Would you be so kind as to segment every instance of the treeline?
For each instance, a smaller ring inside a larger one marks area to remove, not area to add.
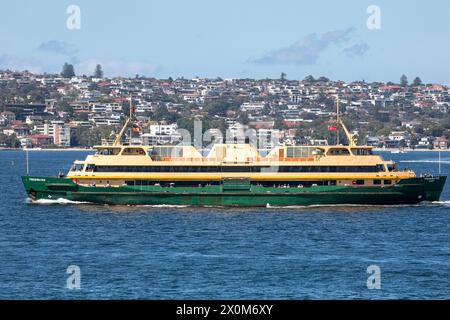
[[[9,135],[4,134],[0,134],[0,147],[13,148],[17,148],[21,147],[21,145],[20,141],[15,134]]]

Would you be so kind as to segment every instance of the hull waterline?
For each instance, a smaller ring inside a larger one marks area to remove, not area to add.
[[[27,194],[32,200],[47,199],[62,199],[100,204],[121,205],[177,205],[210,206],[291,206],[344,204],[377,205],[415,204],[424,201],[438,201],[446,180],[446,176],[412,178],[403,180],[394,185],[386,187],[336,186],[316,186],[301,188],[275,188],[252,185],[245,189],[228,189],[221,185],[198,187],[131,186],[109,187],[81,186],[66,178],[56,178],[23,176],[22,180]]]

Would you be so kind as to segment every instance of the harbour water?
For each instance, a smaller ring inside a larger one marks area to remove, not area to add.
[[[439,202],[408,206],[329,206],[278,208],[209,208],[154,206],[108,206],[50,201],[34,204],[28,203],[19,177],[26,172],[25,151],[1,151],[0,159],[0,298],[7,299],[301,299],[450,299],[450,188],[447,184]],[[29,151],[30,174],[56,176],[59,171],[67,171],[74,159],[85,159],[87,152],[77,151]],[[438,152],[410,152],[403,154],[381,153],[385,158],[399,161],[399,166],[411,168],[418,173],[438,173]],[[367,266],[377,265],[381,271],[381,289],[367,289]],[[81,273],[80,290],[66,288],[67,269],[71,265],[79,266]],[[450,153],[442,152],[441,173],[450,175]]]

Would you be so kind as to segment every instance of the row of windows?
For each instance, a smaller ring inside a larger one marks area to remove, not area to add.
[[[124,183],[130,186],[152,186],[156,185],[168,187],[168,186],[175,187],[201,187],[215,185],[221,185],[220,181],[177,181],[171,182],[165,181],[143,180],[128,180]],[[336,185],[336,180],[323,180],[319,181],[253,181],[249,182],[253,185],[268,187],[277,187],[281,188],[292,187],[302,187],[321,186]]]
[[[380,167],[376,166],[281,166],[277,167],[257,166],[100,166],[88,165],[86,169],[87,171],[100,172],[184,172],[188,173],[193,172],[208,172],[212,173],[217,172],[285,172],[297,173],[302,172],[376,172],[382,171]]]
[[[218,185],[221,183],[218,181],[177,181],[171,182],[165,181],[143,180],[129,180],[124,183],[130,186],[152,186],[157,185],[167,187],[201,187],[214,185]],[[250,183],[253,185],[268,187],[278,187],[280,188],[295,187],[328,186],[338,185],[336,180],[321,180],[319,181],[251,181]],[[386,185],[391,185],[393,180],[373,180],[373,185],[382,185],[382,181]],[[365,185],[367,181],[363,180],[354,180],[351,185]]]

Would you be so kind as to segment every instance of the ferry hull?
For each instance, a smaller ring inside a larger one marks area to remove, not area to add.
[[[53,200],[62,199],[102,204],[121,205],[179,205],[212,206],[293,206],[347,204],[374,205],[414,204],[424,201],[438,201],[446,180],[445,176],[404,179],[392,186],[386,187],[336,186],[316,186],[301,188],[277,188],[257,186],[251,186],[246,190],[241,188],[227,189],[220,185],[215,186],[195,187],[130,186],[112,187],[88,187],[78,185],[66,178],[56,178],[23,176],[22,180],[27,194],[32,200],[47,199]]]

